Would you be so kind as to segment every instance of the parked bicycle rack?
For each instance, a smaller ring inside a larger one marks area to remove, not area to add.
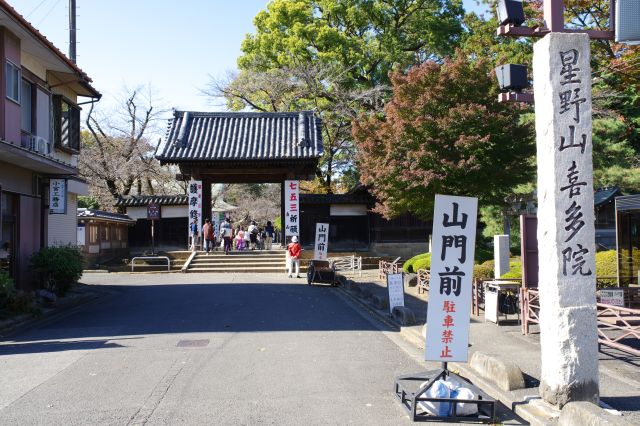
[[[495,422],[496,401],[478,388],[456,374],[447,370],[445,362],[442,369],[421,373],[398,376],[395,382],[394,390],[396,396],[413,421],[423,421],[469,423],[491,423]],[[451,378],[478,395],[478,399],[470,400],[451,398],[436,398],[424,396],[437,380]],[[423,412],[418,412],[418,402],[428,402],[451,403],[452,409],[451,416],[436,416]],[[478,414],[469,416],[458,416],[456,412],[458,403],[473,404],[478,406]],[[420,385],[427,381],[425,386]]]

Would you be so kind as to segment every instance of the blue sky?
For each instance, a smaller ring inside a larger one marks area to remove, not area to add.
[[[95,87],[104,94],[103,107],[114,103],[113,99],[126,86],[151,85],[166,107],[196,110],[221,110],[220,106],[211,105],[199,91],[206,86],[210,75],[221,78],[227,71],[236,69],[236,59],[240,53],[240,44],[245,35],[253,31],[253,16],[267,5],[268,0],[184,0],[180,1],[156,0],[77,0],[78,64],[94,81]],[[64,52],[68,53],[68,0],[9,0],[10,4]],[[463,0],[468,10],[478,10],[474,0]]]

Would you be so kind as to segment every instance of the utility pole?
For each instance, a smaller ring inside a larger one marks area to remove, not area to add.
[[[72,62],[76,64],[76,10],[76,0],[69,0],[69,56]]]

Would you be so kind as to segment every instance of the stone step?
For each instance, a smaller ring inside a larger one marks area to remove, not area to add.
[[[257,267],[269,267],[267,266],[276,267],[285,267],[287,263],[283,262],[267,262],[256,264],[258,263],[234,262],[203,262],[196,264],[191,264],[189,269],[193,268],[206,267],[231,267],[229,268],[238,267],[246,268]]]
[[[229,260],[225,262],[221,261],[205,262],[207,261],[193,262],[188,266],[191,268],[196,268],[200,266],[216,266],[220,265],[241,266],[250,267],[253,265],[257,266],[274,265],[286,265],[286,262],[283,260],[276,260],[257,262],[236,262],[232,260]]]
[[[240,262],[251,262],[263,260],[284,260],[287,258],[284,256],[276,256],[272,255],[266,256],[215,256],[197,255],[192,261],[204,260],[211,261],[226,261],[230,260]]]
[[[217,267],[207,267],[189,268],[187,272],[192,273],[190,272],[199,273],[205,272],[220,273],[237,273],[241,272],[258,273],[286,273],[284,266],[278,267],[257,267],[252,267],[231,268]],[[302,269],[301,272],[302,275]]]
[[[249,250],[245,251],[232,251],[227,255],[225,255],[223,251],[219,248],[216,250],[210,251],[209,256],[243,256],[260,255],[260,256],[265,255],[279,255],[286,256],[286,250],[257,250],[253,251]],[[197,251],[197,256],[206,255],[206,251]]]

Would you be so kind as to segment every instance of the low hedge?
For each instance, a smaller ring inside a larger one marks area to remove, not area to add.
[[[32,269],[36,274],[39,280],[39,287],[55,292],[58,296],[62,296],[78,281],[82,274],[83,266],[83,260],[82,255],[78,247],[69,245],[70,246],[49,247],[45,247],[31,257],[30,261],[30,265]]]
[[[415,256],[404,262],[403,267],[403,272],[408,273],[417,273],[417,269],[430,269],[431,261],[431,253],[424,253]]]
[[[595,256],[596,268],[596,274],[598,287],[614,287],[618,285],[617,281],[617,254],[616,250],[605,251],[597,252]],[[615,279],[604,279],[599,277],[616,277]]]

